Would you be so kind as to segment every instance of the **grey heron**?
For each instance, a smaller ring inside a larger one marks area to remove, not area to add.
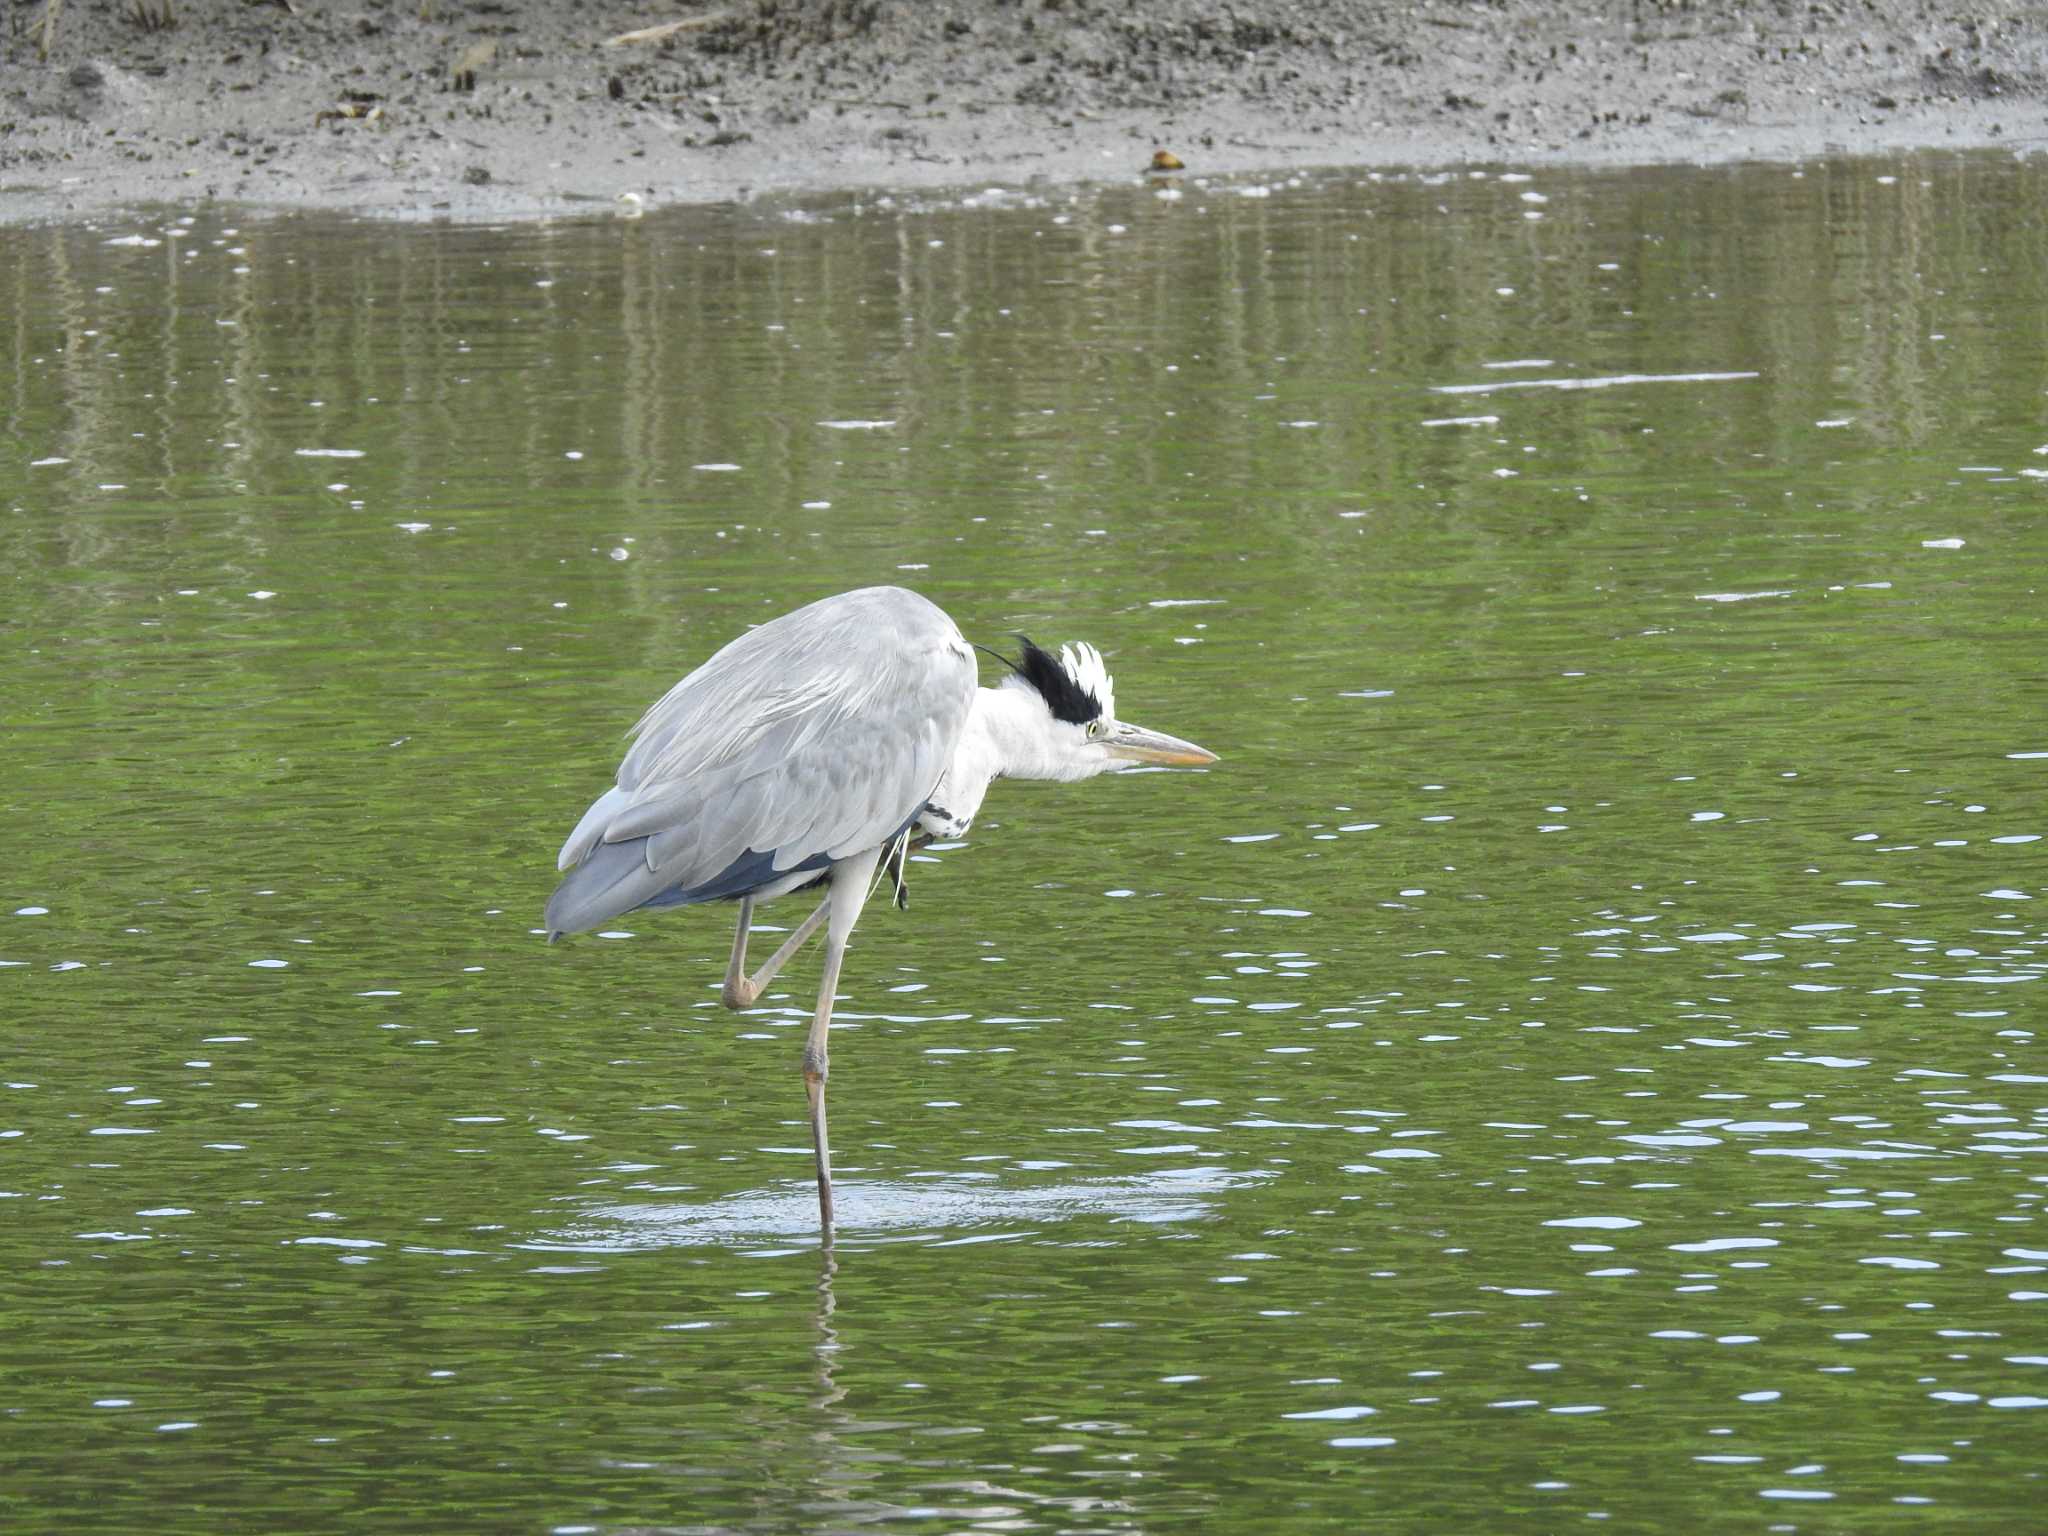
[[[613,786],[588,807],[559,851],[562,880],[544,910],[549,941],[640,909],[737,899],[740,908],[721,1000],[732,1009],[747,1008],[821,925],[827,934],[819,995],[802,1056],[824,1239],[832,1240],[833,1204],[825,1106],[829,1027],[844,950],[887,855],[900,883],[903,858],[915,840],[960,837],[978,813],[991,782],[1002,777],[1076,781],[1137,764],[1202,765],[1216,757],[1192,743],[1117,719],[1111,678],[1098,651],[1082,643],[1052,653],[1028,642],[995,688],[980,687],[975,652],[947,613],[919,594],[897,587],[872,587],[821,599],[743,632],[675,685],[641,717]],[[754,974],[745,965],[755,905],[821,882],[828,888],[818,905]]]

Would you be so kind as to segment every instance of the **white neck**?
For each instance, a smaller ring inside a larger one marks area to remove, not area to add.
[[[931,798],[931,809],[924,818],[925,829],[941,837],[959,836],[975,817],[991,783],[999,777],[1070,780],[1089,776],[1092,770],[1084,761],[1065,749],[1041,700],[1028,689],[1012,686],[979,688],[951,760]]]

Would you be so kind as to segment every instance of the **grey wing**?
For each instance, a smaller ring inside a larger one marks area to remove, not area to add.
[[[549,932],[577,931],[640,906],[685,903],[736,895],[883,843],[916,816],[947,766],[977,687],[974,654],[943,610],[904,588],[870,588],[822,600],[743,634],[671,689],[641,720],[614,787],[592,804],[562,848],[558,866],[569,872],[547,905]]]

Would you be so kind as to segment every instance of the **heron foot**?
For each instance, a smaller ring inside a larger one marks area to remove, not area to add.
[[[753,909],[753,898],[749,896],[742,899],[730,961],[721,993],[721,1000],[728,1009],[737,1011],[752,1007],[784,966],[827,919],[830,904],[829,895],[788,937],[764,965],[750,976],[745,967],[747,945]]]

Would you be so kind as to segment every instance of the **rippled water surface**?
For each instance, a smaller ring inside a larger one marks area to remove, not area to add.
[[[195,213],[0,234],[10,327],[0,393],[0,815],[0,1523],[25,1530],[1170,1531],[2027,1529],[2048,1489],[2048,1057],[2038,1041],[2048,807],[2048,184],[2038,162],[1932,159],[1692,174],[1366,177],[766,208],[496,230]],[[830,591],[882,580],[918,586],[980,640],[1089,638],[1110,654],[1123,714],[1214,747],[1214,770],[997,789],[968,843],[913,865],[908,913],[871,907],[845,975],[832,1078],[844,1238],[818,1253],[797,1058],[815,958],[744,1016],[717,1005],[730,912],[663,913],[551,950],[535,932],[557,845],[647,700],[743,626]]]

